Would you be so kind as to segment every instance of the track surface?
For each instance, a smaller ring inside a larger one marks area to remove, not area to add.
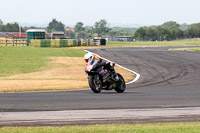
[[[71,110],[114,109],[128,109],[161,108],[168,107],[172,108],[181,107],[200,107],[200,52],[180,51],[168,51],[167,48],[109,48],[107,49],[91,49],[89,50],[111,60],[121,65],[137,72],[141,74],[140,79],[135,83],[128,85],[124,94],[118,94],[113,91],[104,91],[100,94],[95,94],[90,90],[86,90],[69,92],[45,92],[23,93],[0,93],[0,112],[5,112],[50,111]]]
[[[49,126],[91,124],[125,123],[174,122],[181,122],[200,121],[200,52],[182,51],[168,51],[169,48],[108,48],[106,49],[96,49],[90,50],[123,66],[135,71],[141,75],[140,79],[135,83],[128,85],[124,94],[118,94],[113,91],[104,91],[100,94],[95,94],[90,90],[75,91],[45,92],[19,93],[0,93],[0,127],[5,126]]]

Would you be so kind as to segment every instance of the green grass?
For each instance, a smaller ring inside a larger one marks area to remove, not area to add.
[[[83,50],[75,48],[44,48],[24,47],[10,47],[0,46],[0,77],[3,77],[15,74],[26,73],[40,71],[42,67],[45,67],[49,61],[47,57],[54,56],[60,56],[79,57],[83,57],[85,52]],[[137,47],[139,46],[143,47],[144,46],[148,46],[152,47],[157,46],[200,46],[200,41],[168,41],[164,42],[108,42],[107,45],[109,47],[133,46]]]
[[[189,48],[188,50],[196,51],[200,51],[200,48]]]
[[[10,127],[0,128],[0,133],[200,133],[200,123],[176,123],[172,124],[133,124],[131,125],[125,124],[117,125],[119,124],[109,125],[101,125],[83,126],[76,126],[56,127]]]
[[[171,50],[185,50],[196,51],[200,51],[200,48],[176,48]]]
[[[130,46],[137,47],[150,46],[154,47],[161,46],[200,46],[200,41],[165,41],[159,42],[160,41],[156,42],[107,42],[107,46],[113,47],[116,46]]]
[[[80,49],[68,48],[44,48],[24,47],[10,47],[0,46],[0,77],[3,77],[15,74],[26,73],[34,72],[36,71],[40,71],[43,66],[44,68],[47,64],[49,60],[47,57],[54,56],[58,56],[77,57],[83,57],[85,52],[84,51]]]

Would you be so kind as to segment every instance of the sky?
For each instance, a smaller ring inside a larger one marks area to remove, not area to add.
[[[0,0],[0,18],[4,23],[13,22],[17,22],[22,25],[29,24],[40,26],[48,25],[49,22],[54,18],[68,26],[74,25],[78,22],[82,22],[86,25],[94,25],[94,23],[102,19],[107,20],[110,26],[131,25],[135,24],[143,26],[160,25],[168,21],[175,21],[180,24],[187,23],[187,24],[196,23],[200,22],[200,0]]]

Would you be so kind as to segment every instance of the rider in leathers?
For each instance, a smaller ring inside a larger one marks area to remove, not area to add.
[[[96,65],[103,66],[108,69],[113,73],[113,78],[115,81],[119,80],[119,78],[114,69],[114,67],[115,63],[111,62],[107,62],[104,60],[98,57],[93,55],[93,54],[89,52],[85,54],[84,58],[87,63],[90,64]],[[98,69],[98,73],[102,75],[104,80],[105,80],[105,79],[107,75],[102,72],[104,72],[103,69]]]

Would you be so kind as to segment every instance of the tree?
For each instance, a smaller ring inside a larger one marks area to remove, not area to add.
[[[145,40],[146,32],[146,28],[148,27],[140,27],[135,33],[134,35],[135,39],[140,40]]]
[[[3,22],[0,18],[0,25],[3,25]]]
[[[64,29],[65,25],[61,22],[59,22],[55,19],[53,19],[49,24],[47,28],[49,32],[50,31],[65,31],[65,27]]]
[[[167,22],[162,25],[161,26],[167,30],[169,31],[168,37],[169,36],[168,40],[173,40],[181,38],[183,38],[183,32],[180,28],[181,25],[173,21],[168,21],[170,22]]]
[[[75,38],[75,33],[74,32],[70,30],[70,31],[67,32],[67,36],[71,38]]]
[[[101,20],[95,23],[94,28],[95,33],[101,34],[105,34],[109,32],[110,30],[107,26],[107,21],[103,19],[104,20]]]
[[[179,24],[173,21],[168,21],[170,22],[166,22],[162,25],[160,25],[164,28],[168,28],[171,29],[175,28],[179,28],[181,26]]]
[[[170,21],[168,22],[167,22],[162,25],[158,26],[146,27],[142,27],[138,29],[135,33],[135,35],[134,35],[136,39],[146,41],[150,41],[161,40],[159,41],[168,40],[172,40],[179,39],[184,37],[184,33],[183,30],[180,29],[180,25],[175,22],[171,21]]]
[[[0,31],[3,32],[19,32],[19,24],[15,22],[16,23],[8,23],[5,25],[0,25]]]
[[[200,36],[200,23],[197,23],[189,25],[186,31],[185,32],[185,36],[188,38],[199,38]]]
[[[5,25],[7,30],[7,32],[18,32],[19,30],[19,24],[15,22],[14,24],[10,23],[8,23]]]
[[[168,29],[161,26],[158,26],[155,28],[156,32],[156,38],[158,39],[155,39],[161,41],[165,40],[169,40],[170,36],[170,31]]]
[[[93,32],[93,27],[91,26],[85,26],[84,29],[85,27],[85,32],[91,36],[93,36],[94,30]]]
[[[77,22],[75,26],[74,25],[75,31],[76,32],[84,31],[86,29],[82,26],[85,25],[81,22]]]
[[[81,30],[78,34],[77,32],[76,38],[81,39],[86,39],[88,36],[88,34],[82,31]]]
[[[180,25],[180,29],[184,31],[186,31],[186,30],[188,26],[186,23],[182,23],[184,24]]]

